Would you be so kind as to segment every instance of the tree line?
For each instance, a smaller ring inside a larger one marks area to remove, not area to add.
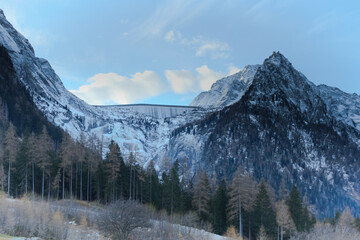
[[[144,169],[137,162],[136,152],[124,157],[117,143],[112,140],[108,147],[109,151],[103,160],[102,155],[103,149],[102,142],[93,135],[87,138],[82,134],[78,141],[74,141],[68,134],[64,135],[61,143],[55,143],[49,135],[45,126],[40,134],[35,134],[25,130],[21,137],[17,135],[15,127],[10,123],[2,126],[0,148],[0,188],[10,196],[19,197],[25,194],[32,198],[40,198],[44,200],[57,199],[74,199],[107,203],[114,202],[120,199],[134,200],[144,204],[149,204],[160,210],[165,209],[169,215],[182,214],[192,211],[197,213],[201,226],[218,234],[225,234],[229,227],[233,226],[242,238],[254,239],[261,234],[265,234],[272,239],[278,235],[281,239],[288,238],[293,231],[308,231],[316,221],[314,217],[303,202],[298,191],[294,186],[289,194],[283,180],[277,195],[272,187],[263,180],[259,183],[241,168],[236,173],[232,181],[228,184],[224,179],[220,182],[214,177],[209,179],[207,173],[199,171],[192,179],[187,174],[186,160],[180,161],[176,160],[168,170],[163,172],[160,178],[152,160]]]

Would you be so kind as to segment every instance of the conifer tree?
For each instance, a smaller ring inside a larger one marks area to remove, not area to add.
[[[4,161],[3,163],[5,152],[5,145],[4,141],[3,132],[1,128],[0,130],[0,188],[3,192],[5,190],[7,177],[5,168],[4,167]],[[2,120],[1,115],[2,117],[1,108],[0,110],[0,121]],[[0,100],[1,101],[1,97]],[[1,102],[0,103],[1,105]]]
[[[290,193],[287,203],[291,217],[293,220],[297,230],[298,232],[304,231],[303,211],[302,203],[299,192],[296,186],[294,185]]]
[[[106,159],[106,173],[108,174],[109,184],[111,184],[112,194],[112,201],[116,200],[115,194],[116,188],[116,183],[119,176],[120,175],[121,161],[122,156],[118,144],[113,141],[112,140],[109,146],[109,152]]]
[[[130,153],[129,157],[128,162],[130,173],[129,193],[129,200],[133,199],[134,193],[135,192],[134,185],[136,172],[135,168],[136,164],[136,158],[133,152],[130,152]]]
[[[147,184],[147,201],[151,204],[158,208],[160,208],[161,203],[160,202],[160,185],[157,173],[156,172],[154,162],[155,161],[151,160],[147,168],[146,174]]]
[[[6,180],[7,176],[3,165],[4,164],[0,163],[0,188],[3,192],[6,186]]]
[[[227,214],[226,207],[227,209],[228,198],[226,184],[225,180],[222,180],[220,185],[217,190],[213,199],[213,204],[212,222],[214,233],[221,235],[222,235],[226,232],[227,226]]]
[[[261,182],[258,194],[257,194],[254,206],[253,214],[254,224],[254,229],[256,234],[258,234],[261,226],[264,226],[266,232],[268,237],[273,238],[276,236],[276,215],[267,192],[264,182]]]
[[[34,199],[35,191],[35,168],[37,149],[37,139],[34,133],[31,133],[28,140],[28,155],[31,165],[31,169],[32,195],[32,199]]]
[[[28,169],[30,164],[29,151],[29,137],[30,135],[28,131],[26,130],[22,136],[22,140],[19,146],[17,153],[15,165],[16,173],[15,180],[16,178],[16,183],[17,194],[20,194],[24,192],[25,192],[26,196],[28,192],[28,185],[29,173]]]
[[[179,200],[181,199],[181,192],[179,176],[179,163],[177,159],[174,163],[174,164],[170,171],[169,178],[170,198],[170,212],[171,216],[173,215],[174,211],[177,212],[180,210],[180,204]]]

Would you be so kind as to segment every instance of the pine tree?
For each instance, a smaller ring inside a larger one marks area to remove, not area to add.
[[[300,232],[306,230],[304,229],[303,212],[302,202],[300,196],[300,195],[296,186],[293,186],[288,199],[287,202],[287,203],[291,217],[293,220],[297,230],[298,231]]]
[[[133,199],[134,193],[135,192],[134,188],[134,184],[136,172],[135,168],[136,164],[136,158],[132,151],[129,156],[128,162],[130,173],[129,193],[129,200]]]
[[[31,133],[28,140],[28,157],[30,161],[31,166],[32,192],[32,199],[34,199],[35,195],[35,168],[37,149],[37,139],[34,133]]]
[[[171,216],[172,216],[174,212],[179,212],[180,208],[181,190],[180,186],[179,173],[179,163],[177,159],[174,163],[174,164],[170,171],[169,178],[170,198],[170,212]]]
[[[221,235],[222,235],[226,232],[227,226],[227,213],[226,209],[228,201],[227,189],[225,180],[222,180],[221,184],[220,185],[217,190],[213,199],[212,216],[212,221],[213,229],[214,233]]]
[[[121,158],[122,158],[120,150],[118,144],[113,141],[112,140],[109,146],[109,153],[107,154],[106,163],[106,173],[108,174],[109,184],[111,185],[112,195],[112,201],[116,201],[117,200],[115,195],[116,191],[116,183],[120,175],[121,163]]]
[[[7,178],[6,171],[4,167],[4,162],[3,162],[5,154],[5,146],[3,132],[1,128],[0,131],[0,188],[3,192],[5,190],[7,183],[6,183]],[[1,108],[0,109],[0,124],[2,120],[2,113]],[[1,97],[0,99],[0,107],[1,107]]]
[[[29,151],[29,137],[30,135],[27,130],[23,135],[21,143],[17,152],[16,160],[15,164],[16,174],[15,179],[16,177],[16,183],[18,191],[17,190],[18,194],[25,192],[26,196],[28,192],[28,184],[29,174],[28,169],[30,164]]]
[[[302,219],[304,231],[309,231],[311,227],[311,217],[308,209],[307,206],[304,206],[303,208],[302,215]]]
[[[257,235],[262,224],[263,225],[268,236],[269,237],[274,238],[276,235],[276,216],[275,212],[272,207],[272,205],[265,186],[264,182],[261,182],[259,189],[259,191],[256,197],[253,214],[254,224],[254,230]]]

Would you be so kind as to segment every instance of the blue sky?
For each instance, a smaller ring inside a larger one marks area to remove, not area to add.
[[[150,103],[187,105],[201,91],[208,90],[213,82],[222,77],[236,72],[248,64],[259,64],[274,51],[280,51],[311,81],[337,87],[347,92],[360,94],[360,1],[342,1],[248,0],[214,0],[196,1],[162,0],[155,1],[89,0],[0,0],[0,5],[8,19],[19,31],[29,39],[35,49],[37,56],[48,59],[66,87],[91,104],[136,103]]]

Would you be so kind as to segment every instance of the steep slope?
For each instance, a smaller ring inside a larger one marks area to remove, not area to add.
[[[193,119],[201,118],[207,112],[196,107],[165,106],[147,105],[113,106],[92,106],[81,100],[65,89],[64,85],[46,60],[36,57],[33,49],[28,40],[15,30],[11,24],[6,20],[4,13],[0,9],[0,45],[3,45],[6,51],[9,55],[15,71],[16,76],[29,93],[38,109],[43,113],[50,122],[62,128],[71,134],[74,138],[78,138],[82,132],[86,135],[96,134],[99,139],[104,139],[104,147],[108,146],[110,140],[115,140],[120,146],[125,156],[131,151],[136,151],[140,164],[144,164],[148,161],[152,159],[156,160],[161,158],[166,150],[170,135],[172,130]]]
[[[360,131],[360,96],[355,93],[351,94],[346,93],[337,88],[331,87],[324,85],[319,85],[318,87],[320,94],[322,98],[325,102],[327,106],[328,111],[332,113],[332,114],[336,119],[349,125],[355,128]]]
[[[242,166],[249,172],[259,179],[264,177],[275,187],[279,186],[281,178],[285,179],[289,187],[293,184],[297,185],[312,203],[320,210],[319,215],[324,216],[332,214],[334,209],[340,209],[349,204],[356,213],[360,213],[360,167],[360,149],[357,141],[360,137],[359,131],[332,116],[315,85],[308,81],[304,75],[294,69],[292,65],[285,57],[278,53],[274,53],[270,58],[266,59],[255,75],[251,85],[247,89],[240,101],[193,124],[189,124],[174,131],[173,137],[170,144],[169,155],[174,159],[192,159],[194,172],[198,167],[204,169],[210,173],[214,173],[220,179],[225,178],[230,179],[238,167]]]
[[[5,120],[13,123],[18,131],[20,137],[25,130],[37,133],[41,132],[43,126],[46,126],[50,134],[56,142],[61,141],[62,135],[62,130],[49,123],[43,115],[37,108],[33,102],[31,97],[24,87],[20,83],[15,71],[10,57],[7,50],[4,46],[0,46],[0,118],[1,120],[2,116]]]
[[[260,65],[247,65],[244,69],[237,73],[219,80],[213,84],[210,90],[205,92],[200,93],[191,103],[190,106],[195,106],[207,108],[219,108],[227,106],[239,101],[242,96],[249,85],[251,85],[252,80],[259,66]]]

